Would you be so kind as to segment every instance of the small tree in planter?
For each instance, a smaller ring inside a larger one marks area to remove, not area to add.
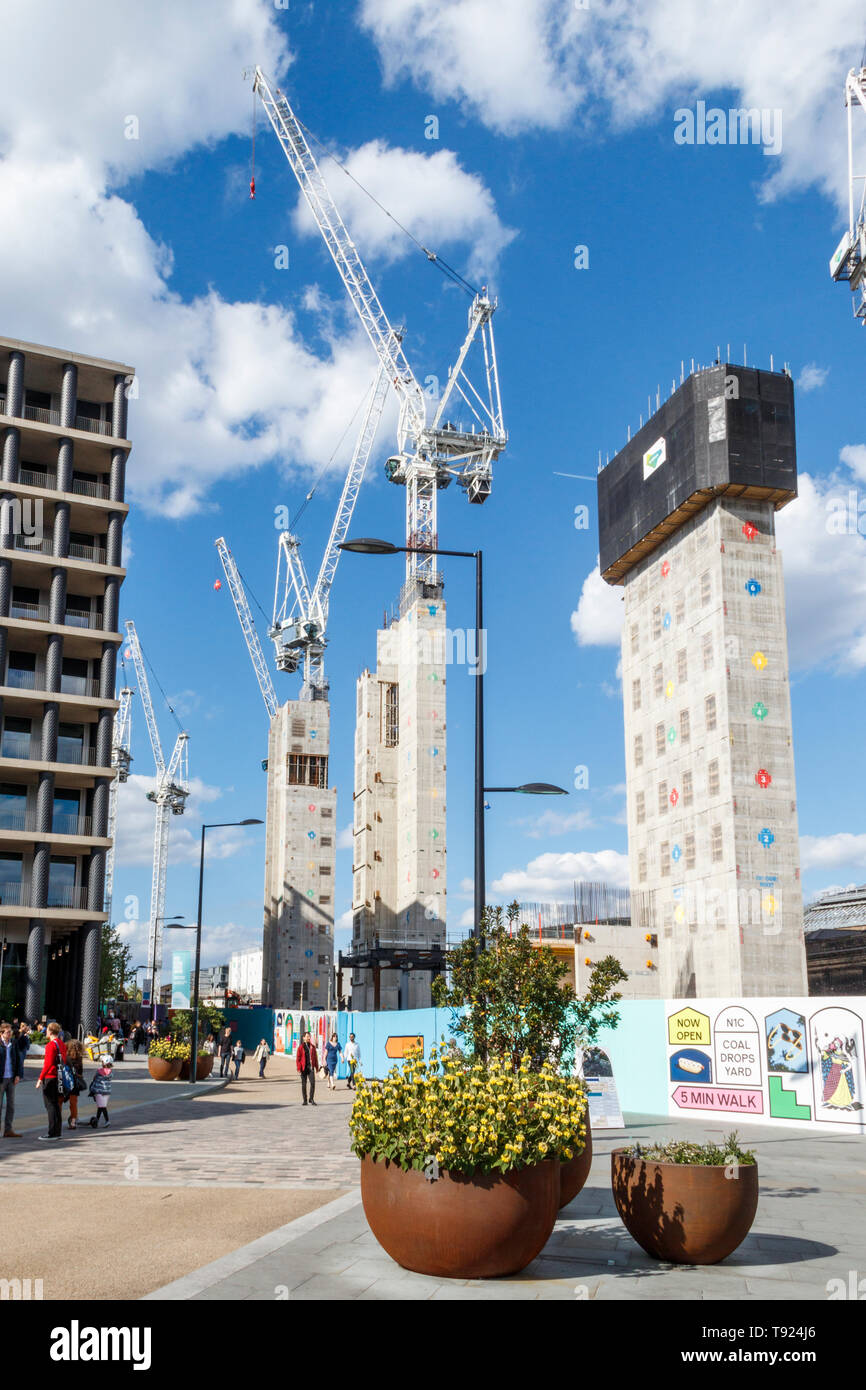
[[[638,1143],[612,1151],[612,1189],[619,1215],[634,1240],[652,1256],[671,1263],[714,1264],[733,1252],[747,1235],[756,1214],[758,1198],[758,1167],[753,1151],[741,1148],[736,1130],[720,1144],[675,1140],[643,1147]]]

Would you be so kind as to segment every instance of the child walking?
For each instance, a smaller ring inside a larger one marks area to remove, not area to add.
[[[95,1129],[102,1115],[107,1127],[109,1122],[108,1107],[112,1081],[112,1060],[106,1056],[102,1061],[90,1084],[89,1095],[95,1100],[97,1107],[97,1114],[89,1119],[90,1126]]]
[[[75,1077],[75,1087],[73,1091],[67,1098],[69,1109],[68,1129],[75,1130],[78,1126],[78,1098],[80,1093],[86,1089],[83,1066],[84,1058],[84,1046],[78,1039],[71,1039],[67,1045],[67,1059]]]

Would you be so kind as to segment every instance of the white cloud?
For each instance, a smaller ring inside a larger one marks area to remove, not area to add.
[[[821,388],[825,384],[830,368],[821,367],[814,363],[810,363],[803,366],[795,382],[799,391],[806,392]]]
[[[571,614],[571,629],[580,645],[619,645],[624,613],[623,592],[622,586],[611,586],[602,579],[597,565],[584,581],[577,607]],[[617,674],[622,675],[619,666]]]
[[[339,850],[350,849],[353,847],[354,839],[353,825],[351,822],[338,832],[336,847]]]
[[[612,849],[593,852],[545,853],[530,861],[524,869],[510,870],[492,883],[492,892],[509,900],[534,901],[550,901],[571,900],[574,880],[600,881],[617,886],[628,886],[628,856]]]
[[[800,840],[801,870],[807,872],[816,869],[826,870],[852,866],[861,867],[866,866],[866,834],[856,834],[848,832],[840,832],[826,836],[802,836]]]
[[[698,97],[729,106],[783,110],[782,156],[767,160],[765,197],[814,183],[841,201],[845,161],[842,83],[854,55],[853,44],[862,27],[862,0],[836,0],[819,7],[810,0],[789,0],[782,18],[773,0],[647,0],[595,0],[585,9],[561,0],[438,0],[362,0],[361,19],[376,42],[388,80],[411,79],[437,102],[456,101],[494,129],[509,134],[528,129],[557,129],[578,117],[596,143],[603,124],[621,129],[658,116],[669,116],[673,141],[673,109]],[[449,113],[439,112],[445,131]]]
[[[121,868],[152,863],[155,819],[155,808],[145,794],[155,788],[155,778],[131,773],[127,782],[118,788],[115,884]],[[197,778],[191,778],[191,791],[184,818],[171,817],[169,833],[169,865],[184,863],[198,863],[200,855],[200,833],[204,806],[219,799],[223,793],[220,788],[209,786]],[[206,841],[206,858],[211,859],[224,859],[232,856],[245,846],[245,832],[239,828],[227,827],[210,832]],[[150,904],[144,904],[141,912],[146,915]]]
[[[548,811],[529,819],[516,821],[516,824],[524,828],[524,834],[530,838],[548,838],[562,835],[572,831],[587,829],[593,825],[592,815],[587,808],[574,813],[566,814],[553,811]]]
[[[456,243],[470,245],[467,273],[474,278],[485,278],[496,270],[500,255],[517,233],[501,224],[492,196],[480,177],[463,170],[454,151],[445,148],[428,153],[388,146],[376,139],[351,152],[343,162],[359,185],[330,170],[334,167],[326,162],[324,171],[351,235],[367,260],[395,261],[418,251],[402,230],[362,190],[366,189],[428,249],[439,252]],[[294,216],[295,230],[315,237],[320,235],[306,201],[299,195]]]

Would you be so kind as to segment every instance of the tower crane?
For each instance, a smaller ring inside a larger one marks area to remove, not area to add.
[[[280,707],[246,596],[242,580],[232,553],[224,537],[219,537],[215,542],[251,660],[255,671],[261,693],[270,719],[274,718]]]
[[[127,640],[136,675],[156,769],[156,787],[145,795],[156,805],[148,947],[148,958],[151,970],[151,1003],[154,1008],[158,997],[159,974],[162,961],[162,926],[164,914],[169,824],[169,816],[183,814],[190,790],[188,767],[188,734],[182,730],[178,733],[169,762],[165,762],[144,662],[134,621],[128,620],[125,625]]]
[[[407,553],[407,583],[436,584],[435,557],[431,552],[437,545],[437,493],[456,478],[471,503],[482,503],[491,491],[493,463],[508,442],[503,422],[492,321],[497,303],[483,291],[475,293],[469,310],[467,334],[432,417],[428,422],[428,400],[403,351],[401,337],[391,325],[323,177],[299,121],[282,91],[256,66],[253,85],[301,189],[382,368],[396,392],[400,403],[396,454],[385,463],[388,480],[407,487],[406,527],[407,545],[422,553]],[[469,378],[466,359],[477,338],[483,351],[484,376],[480,391]],[[458,395],[473,417],[468,429],[446,417]],[[437,255],[423,247],[429,260],[437,262]]]
[[[110,840],[106,869],[104,909],[110,919],[113,891],[118,794],[119,784],[127,782],[132,759],[131,750],[131,702],[134,691],[125,686],[119,693],[119,705],[114,717],[112,732],[111,765],[116,771],[109,790],[108,836]]]
[[[835,282],[848,282],[855,297],[853,305],[854,314],[866,327],[866,165],[861,173],[855,173],[855,148],[854,117],[858,106],[866,116],[866,65],[858,70],[852,69],[846,78],[845,91],[845,103],[847,111],[848,145],[848,187],[849,223],[830,261],[830,273]],[[861,158],[866,158],[866,148],[860,135]]]

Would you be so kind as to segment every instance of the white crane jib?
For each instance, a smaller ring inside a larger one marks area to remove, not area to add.
[[[104,908],[110,921],[113,893],[118,792],[119,785],[127,781],[132,758],[131,751],[131,702],[134,691],[125,686],[119,693],[119,704],[114,716],[112,731],[111,765],[116,771],[109,788],[108,836],[110,841],[106,865]]]
[[[340,546],[347,536],[354,509],[389,391],[390,381],[385,365],[380,365],[363,417],[315,584],[311,588],[302,557],[299,537],[282,531],[279,541],[273,619],[269,634],[274,643],[276,664],[279,670],[294,672],[303,663],[302,699],[327,698],[328,689],[324,671],[324,655],[327,639],[330,593],[340,556]]]
[[[866,327],[866,163],[858,174],[855,170],[855,145],[859,143],[859,153],[856,157],[866,161],[866,145],[862,138],[866,113],[866,67],[850,70],[845,83],[845,103],[847,111],[848,165],[848,197],[849,223],[830,261],[830,274],[836,282],[848,282],[855,297],[853,304],[854,313]],[[855,141],[854,117],[858,108],[861,113],[861,137],[859,142]]]
[[[241,577],[232,553],[225,539],[221,536],[215,542],[232,597],[236,612],[264,702],[270,719],[274,718],[280,707],[268,667],[249,606]]]
[[[492,324],[496,303],[484,292],[473,295],[466,338],[439,400],[432,424],[427,421],[427,397],[418,382],[373,287],[360,256],[337,209],[298,120],[283,93],[256,66],[254,86],[381,365],[400,400],[397,452],[386,464],[386,474],[390,481],[407,486],[406,544],[423,551],[437,546],[437,491],[456,477],[471,502],[482,503],[491,492],[492,465],[508,441],[503,425]],[[407,580],[435,581],[435,557],[423,554],[407,554]],[[484,359],[484,378],[481,391],[472,383],[465,368],[469,351],[477,337],[481,342]],[[445,417],[446,406],[459,395],[473,418],[469,429]],[[424,247],[429,260],[439,259]]]
[[[182,730],[178,733],[169,762],[165,762],[144,662],[134,622],[129,619],[125,625],[128,644],[136,675],[156,769],[156,787],[145,795],[156,805],[148,948],[148,960],[151,970],[151,1001],[154,1006],[158,999],[159,976],[162,960],[162,928],[164,919],[165,895],[168,849],[169,816],[183,814],[190,791],[188,765],[188,734]]]

